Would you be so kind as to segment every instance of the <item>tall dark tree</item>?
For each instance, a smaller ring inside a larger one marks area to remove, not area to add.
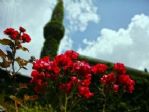
[[[52,59],[55,55],[56,56],[60,42],[64,35],[65,29],[63,24],[64,12],[63,0],[57,0],[57,3],[53,11],[51,19],[45,26],[44,29],[44,36],[45,40],[44,45],[41,52],[41,56],[39,57],[50,56]]]

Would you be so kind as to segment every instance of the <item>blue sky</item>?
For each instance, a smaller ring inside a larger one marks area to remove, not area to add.
[[[132,17],[136,14],[144,13],[145,14],[149,14],[149,6],[148,8],[149,1],[147,0],[100,0],[100,2],[96,0],[95,3],[96,4],[98,4],[99,10],[98,8],[98,13],[99,13],[102,19],[101,20],[100,25],[101,27],[99,28],[105,27],[112,28],[110,29],[115,29],[115,30],[121,27],[122,27],[126,28],[128,24],[129,24]]]
[[[60,45],[58,54],[68,49],[72,49],[77,51],[82,54],[114,62],[122,62],[128,66],[143,70],[145,68],[149,68],[149,46],[148,42],[149,38],[149,6],[148,8],[149,0],[64,0],[65,12],[65,17],[64,22],[66,30],[65,35]],[[40,52],[44,41],[43,34],[43,28],[45,24],[49,21],[53,9],[56,3],[56,0],[43,0],[41,3],[41,0],[0,0],[0,34],[2,38],[3,36],[2,31],[8,27],[13,27],[17,28],[21,26],[25,27],[32,38],[32,43],[24,45],[30,48],[30,53],[17,52],[19,53],[17,54],[25,58],[29,58],[32,54],[37,58],[39,58]]]
[[[97,13],[100,18],[100,22],[98,24],[94,23],[89,23],[87,28],[86,31],[78,33],[73,34],[72,36],[74,36],[75,38],[76,34],[78,38],[76,40],[74,37],[74,39],[75,41],[79,40],[79,41],[83,39],[81,38],[87,37],[88,39],[92,39],[97,37],[97,35],[99,35],[101,29],[103,28],[107,28],[115,30],[118,30],[120,28],[127,28],[129,23],[131,22],[131,19],[134,15],[144,13],[142,14],[149,15],[149,6],[148,8],[149,1],[147,0],[93,0],[93,2],[98,9],[97,8]],[[73,44],[75,45],[73,46],[78,47],[78,43],[77,42]]]

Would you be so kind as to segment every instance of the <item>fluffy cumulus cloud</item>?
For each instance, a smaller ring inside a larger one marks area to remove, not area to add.
[[[88,26],[89,22],[98,23],[100,19],[98,14],[97,13],[97,7],[94,5],[92,0],[64,0],[65,14],[65,23],[66,21],[65,26],[66,30],[65,35],[61,42],[58,53],[61,53],[69,49],[72,49],[73,47],[73,39],[71,37],[71,33],[78,32],[76,31],[82,32],[86,30]]]
[[[143,14],[139,14],[137,15],[136,15],[132,18],[130,23],[126,29],[122,28],[121,28],[118,30],[117,31],[106,28],[102,29],[99,37],[97,37],[97,39],[93,41],[90,41],[86,39],[84,39],[83,43],[87,45],[86,46],[85,48],[79,48],[78,51],[79,52],[82,54],[98,58],[114,62],[122,62],[126,64],[128,66],[140,69],[148,68],[149,70],[149,58],[148,60],[149,54],[149,46],[148,42],[149,38],[149,16],[147,16]]]
[[[94,5],[92,0],[64,0],[65,7],[66,13],[66,18],[68,21],[69,25],[69,29],[73,30],[74,31],[85,31],[89,23],[89,22],[93,22],[98,23],[99,21],[99,16],[97,14],[97,7]]]

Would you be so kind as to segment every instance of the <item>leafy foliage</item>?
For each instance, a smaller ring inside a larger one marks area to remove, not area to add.
[[[26,67],[25,67],[29,62],[27,60],[23,59],[20,57],[16,57],[16,54],[17,50],[29,51],[27,48],[22,46],[23,43],[28,42],[26,43],[30,42],[31,38],[30,37],[26,32],[25,34],[26,30],[22,27],[21,28],[20,26],[19,31],[18,31],[12,28],[8,28],[4,31],[4,35],[5,33],[9,38],[10,39],[4,38],[5,39],[0,39],[0,44],[4,46],[9,46],[10,50],[6,50],[5,52],[0,49],[0,59],[1,57],[0,67],[5,68],[7,69],[11,67],[10,71],[12,75],[12,76],[16,76],[14,75],[22,68],[26,69]],[[18,71],[15,70],[14,67],[15,62],[17,62],[19,66],[20,67]]]
[[[64,35],[65,30],[63,24],[63,20],[64,16],[63,18],[64,12],[63,2],[62,0],[58,0],[57,4],[56,5],[52,14],[51,20],[48,22],[44,28],[44,36],[45,40],[44,45],[41,52],[41,56],[39,57],[50,56],[52,58],[54,58],[56,56],[60,42]]]

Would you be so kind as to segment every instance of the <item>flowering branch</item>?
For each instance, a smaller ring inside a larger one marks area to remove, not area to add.
[[[20,27],[18,32],[17,30],[16,30],[12,28],[6,28],[8,29],[4,30],[4,34],[8,36],[10,38],[8,39],[0,39],[0,44],[5,45],[10,47],[10,51],[7,51],[7,55],[4,51],[0,50],[0,56],[3,60],[4,61],[0,62],[0,67],[4,68],[8,69],[7,68],[11,66],[12,77],[15,78],[16,73],[22,68],[24,68],[28,63],[29,62],[19,57],[16,57],[16,54],[17,50],[21,50],[20,49],[24,51],[28,51],[28,49],[22,46],[22,44],[27,42],[28,44],[31,40],[30,36],[26,33],[25,34],[26,30],[22,27]],[[15,62],[17,62],[20,68],[19,68],[17,72],[15,70]]]

